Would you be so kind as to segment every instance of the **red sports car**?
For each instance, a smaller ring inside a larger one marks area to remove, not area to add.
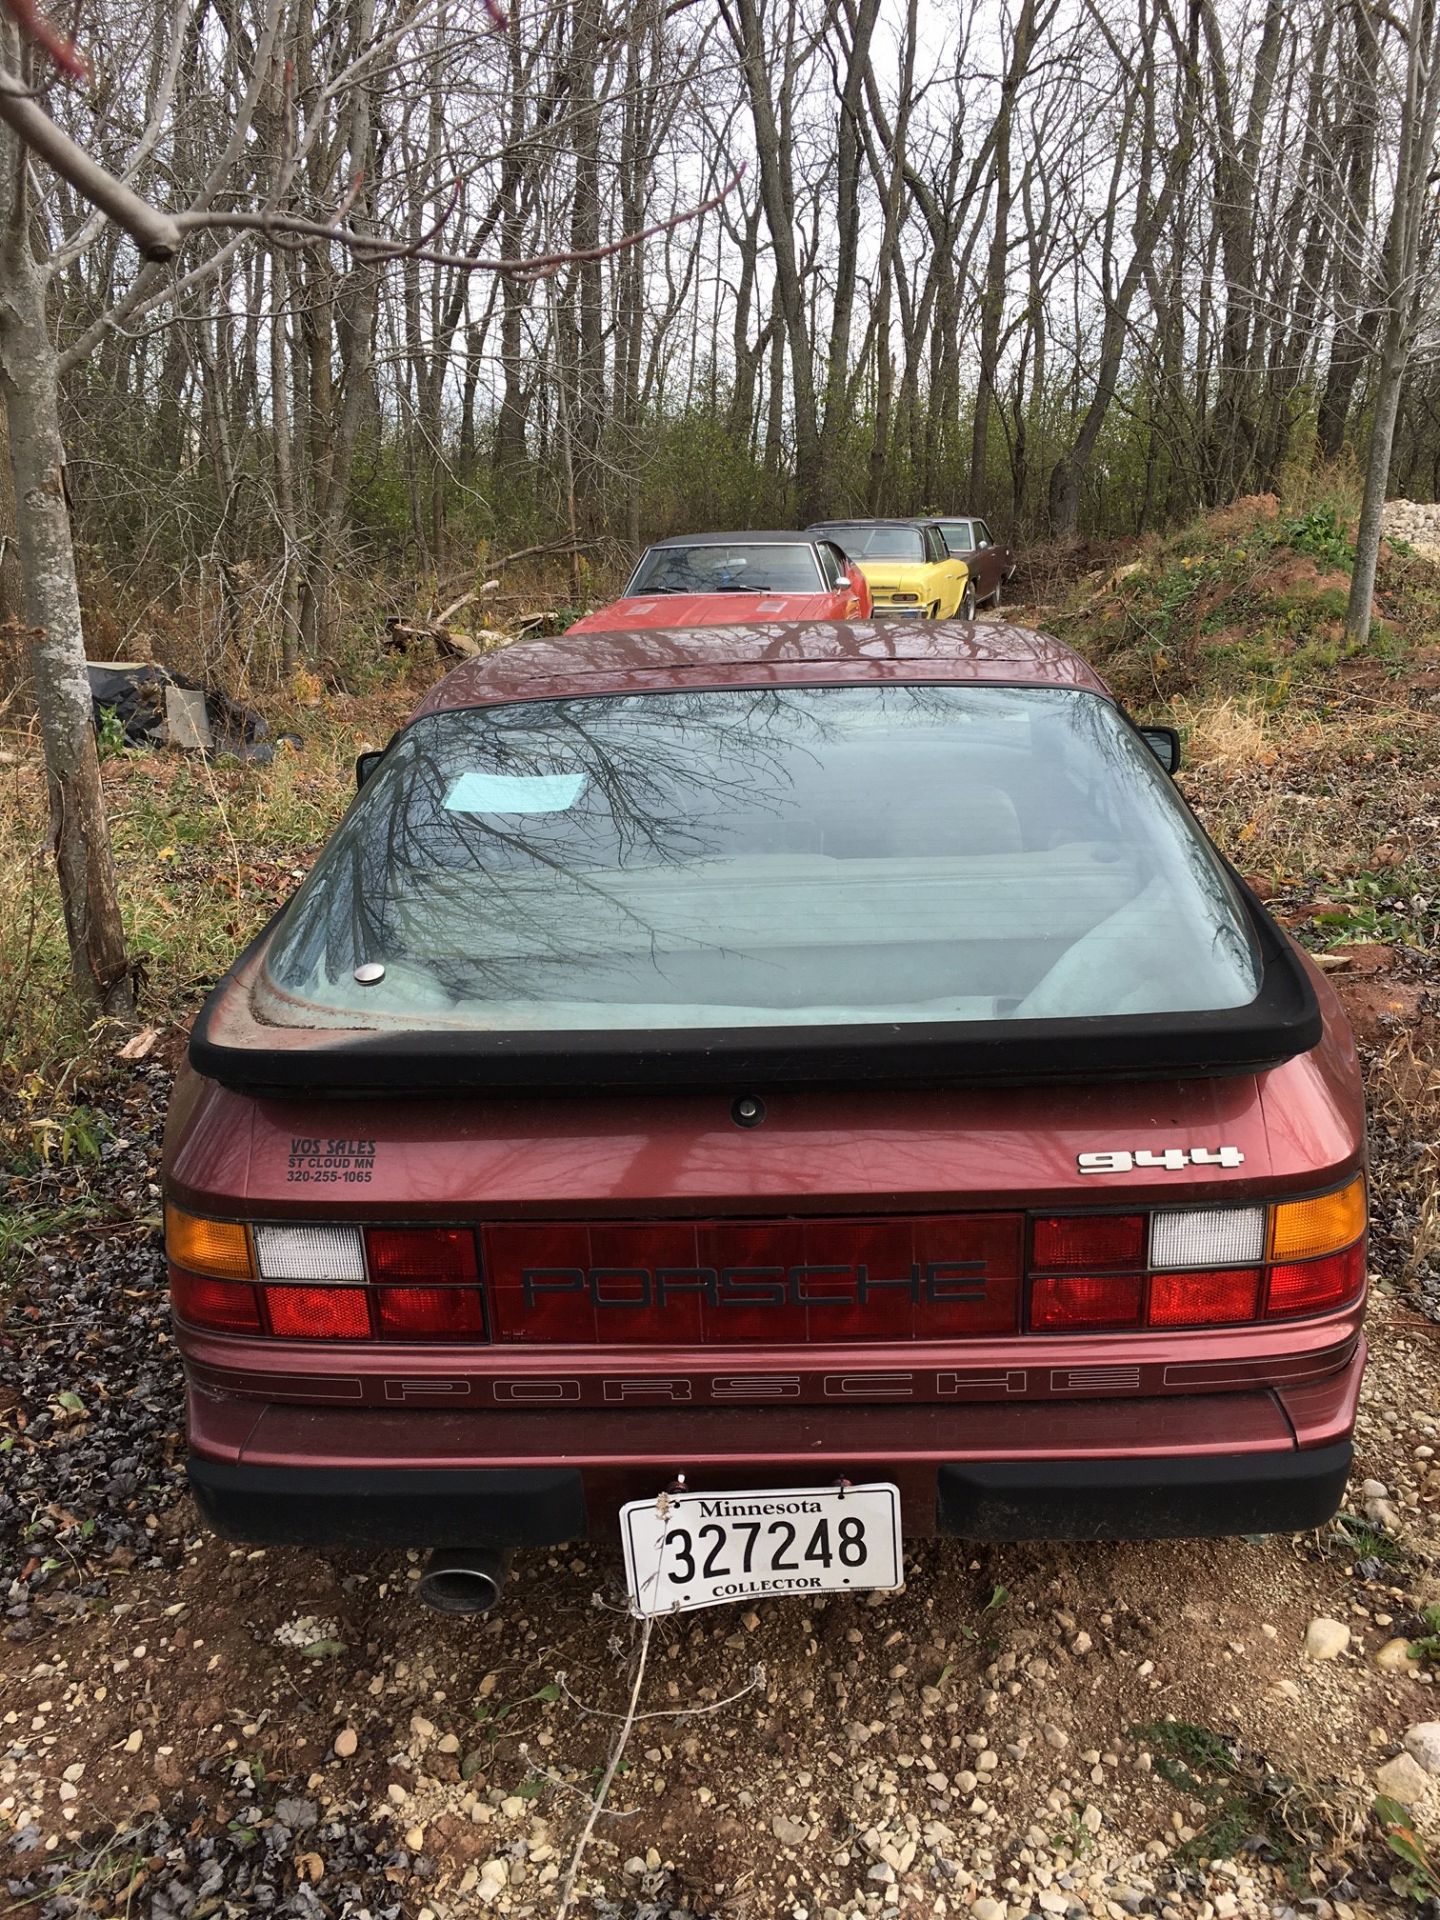
[[[863,573],[833,541],[806,532],[748,532],[690,535],[665,540],[646,549],[620,599],[581,618],[568,633],[784,622],[868,619],[873,608]]]
[[[455,669],[389,744],[303,886],[212,993],[197,1022],[167,1131],[167,1239],[196,1498],[214,1528],[238,1540],[430,1546],[427,1597],[459,1610],[494,1599],[508,1549],[619,1534],[634,1606],[665,1611],[749,1595],[897,1585],[906,1533],[985,1539],[1155,1537],[1314,1527],[1341,1499],[1365,1348],[1365,1133],[1355,1048],[1331,988],[1209,843],[1173,785],[1174,734],[1138,731],[1090,667],[1055,640],[1010,626],[823,624],[615,633],[525,643]]]

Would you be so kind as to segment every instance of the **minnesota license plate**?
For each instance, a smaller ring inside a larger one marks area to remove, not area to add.
[[[687,1491],[629,1503],[620,1512],[631,1610],[642,1616],[767,1597],[897,1588],[903,1581],[899,1495],[893,1483],[874,1483],[858,1486],[769,1490],[709,1494]]]

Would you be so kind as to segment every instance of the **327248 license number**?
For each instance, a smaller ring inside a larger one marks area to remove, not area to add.
[[[666,1494],[658,1500],[630,1503],[621,1513],[631,1603],[638,1613],[660,1613],[764,1596],[895,1587],[902,1581],[898,1492],[892,1485],[714,1494]]]

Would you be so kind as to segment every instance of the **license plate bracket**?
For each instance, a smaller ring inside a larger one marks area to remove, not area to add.
[[[765,1598],[894,1589],[904,1583],[899,1492],[892,1482],[860,1485],[747,1490],[718,1493],[684,1490],[626,1504],[621,1511],[621,1530],[631,1610],[640,1617]]]

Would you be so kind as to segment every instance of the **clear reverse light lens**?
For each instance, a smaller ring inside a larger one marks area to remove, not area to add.
[[[1230,1265],[1246,1265],[1259,1262],[1264,1252],[1266,1221],[1264,1208],[1202,1209],[1157,1212],[1152,1219],[1150,1265],[1155,1268],[1212,1267]]]
[[[295,1227],[255,1227],[254,1240],[260,1275],[268,1280],[360,1282],[367,1278],[360,1230],[341,1227],[299,1226]]]

